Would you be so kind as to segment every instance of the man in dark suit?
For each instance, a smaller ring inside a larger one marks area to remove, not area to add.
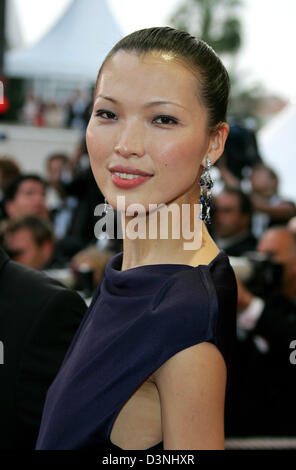
[[[75,292],[68,289],[41,273],[9,260],[7,256],[0,246],[0,338],[3,355],[0,367],[0,450],[27,449],[34,449],[37,438],[47,390],[56,375],[68,348],[86,310],[86,305],[80,296]]]
[[[274,262],[283,266],[282,278],[276,289],[263,298],[257,297],[238,280],[238,311],[237,323],[239,336],[243,339],[237,343],[237,347],[233,370],[232,392],[227,405],[226,434],[240,436],[246,435],[251,436],[296,436],[296,414],[295,401],[296,379],[296,366],[291,359],[292,346],[296,338],[296,238],[293,232],[284,227],[274,227],[265,231],[258,244],[258,252],[269,256]]]
[[[242,256],[248,251],[254,251],[256,248],[257,241],[251,231],[252,209],[252,205],[249,196],[239,189],[230,187],[225,187],[220,193],[215,196],[214,201],[214,205],[213,224],[211,229],[212,235],[220,249],[224,249],[229,256]]]

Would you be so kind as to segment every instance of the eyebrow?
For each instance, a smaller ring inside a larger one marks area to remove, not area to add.
[[[152,106],[166,104],[170,104],[186,109],[185,107],[177,103],[171,101],[165,100],[156,100],[144,104],[144,107],[147,108]],[[117,100],[109,96],[107,96],[99,94],[98,97],[100,97],[109,101],[110,101],[115,104],[120,104]]]

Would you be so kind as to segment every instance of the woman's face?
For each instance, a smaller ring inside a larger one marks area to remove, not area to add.
[[[170,55],[162,53],[151,53],[141,57],[132,52],[119,51],[105,64],[98,81],[93,111],[87,130],[86,136],[91,165],[97,184],[108,201],[114,208],[121,209],[116,204],[116,196],[125,196],[125,204],[142,203],[148,211],[148,204],[173,203],[181,200],[187,202],[186,194],[198,195],[198,175],[202,160],[207,156],[210,140],[207,128],[207,110],[199,101],[197,94],[197,79],[189,69]],[[111,169],[118,166],[147,173],[148,177],[140,179],[123,179]]]

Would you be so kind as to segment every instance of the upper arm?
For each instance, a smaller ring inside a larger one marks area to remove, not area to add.
[[[224,449],[224,409],[226,382],[226,366],[222,355],[214,344],[207,342],[203,342],[180,351],[163,364],[154,374],[154,379],[159,392],[161,407],[161,414],[164,449],[193,449],[197,450],[208,449]]]

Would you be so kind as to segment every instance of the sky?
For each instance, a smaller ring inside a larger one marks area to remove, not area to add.
[[[296,33],[295,23],[296,17],[296,0],[247,0],[243,0],[242,12],[243,26],[243,45],[237,60],[237,65],[246,84],[261,83],[268,92],[276,94],[292,102],[296,102],[296,64],[295,55]],[[106,0],[124,35],[144,27],[169,25],[168,19],[170,15],[183,0]],[[15,3],[18,12],[25,44],[30,45],[37,41],[42,35],[46,33],[71,2],[73,0],[6,0]]]

